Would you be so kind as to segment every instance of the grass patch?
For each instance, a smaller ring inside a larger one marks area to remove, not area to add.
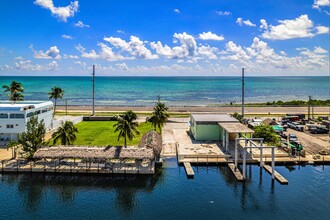
[[[123,146],[124,141],[122,137],[120,141],[117,141],[119,132],[115,133],[113,127],[116,122],[114,121],[95,121],[89,122],[85,122],[77,123],[76,127],[78,128],[77,139],[74,143],[74,145],[100,146],[105,146],[109,145],[114,146]],[[152,123],[140,123],[138,130],[141,133],[135,137],[132,141],[127,140],[127,146],[137,146],[140,142],[142,135],[149,131],[153,129]]]

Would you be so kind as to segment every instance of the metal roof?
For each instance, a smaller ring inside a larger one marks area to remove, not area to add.
[[[239,121],[235,118],[227,114],[192,114],[191,116],[193,117],[196,122],[227,122],[238,123]]]
[[[240,123],[218,123],[220,127],[221,126],[224,129],[229,133],[254,133],[254,131],[246,126]]]
[[[0,111],[23,111],[25,107],[26,108],[27,108],[31,106],[33,108],[40,108],[52,105],[54,104],[50,101],[18,101],[15,103],[11,101],[1,101],[0,104]]]

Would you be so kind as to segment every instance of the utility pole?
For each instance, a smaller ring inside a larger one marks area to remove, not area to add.
[[[92,116],[95,116],[95,65],[93,65],[93,76],[92,83],[93,81],[92,88]]]
[[[244,79],[245,81],[244,76],[244,68],[242,68],[242,117],[244,117]]]

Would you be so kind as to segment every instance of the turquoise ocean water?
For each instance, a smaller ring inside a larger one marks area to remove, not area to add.
[[[96,105],[131,106],[149,106],[153,105],[158,95],[170,106],[202,106],[216,104],[227,104],[231,102],[241,102],[241,77],[97,77],[95,82],[96,88]],[[291,100],[296,99],[307,100],[309,95],[316,99],[329,99],[329,77],[323,76],[312,77],[298,76],[290,77],[246,77],[245,86],[245,90],[246,102],[263,102],[281,100]],[[92,77],[46,77],[0,76],[0,85],[8,84],[13,80],[23,83],[25,90],[25,100],[43,100],[47,99],[47,92],[54,86],[61,86],[65,91],[65,97],[68,101],[68,105],[91,105],[92,81]],[[0,100],[6,99],[6,96],[2,95]],[[64,105],[64,99],[59,103]]]

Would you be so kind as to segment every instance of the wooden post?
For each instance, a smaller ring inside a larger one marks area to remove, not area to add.
[[[226,152],[230,151],[229,150],[228,148],[229,146],[229,134],[226,130]]]
[[[243,179],[246,179],[246,148],[243,148]]]
[[[98,159],[98,174],[99,172],[99,165],[100,159]]]
[[[223,133],[222,131],[223,136],[222,134],[223,137],[222,138],[223,145],[222,143],[222,148],[225,149],[225,129],[222,129]]]
[[[275,179],[274,173],[275,161],[275,157],[274,159],[275,154],[274,150],[275,152],[275,148],[272,148],[272,163],[271,161],[272,169],[272,179]]]
[[[87,166],[88,162],[86,158],[86,174],[87,172]]]
[[[262,159],[263,161],[263,143],[261,140],[260,151],[260,167],[262,167],[263,163]]]
[[[235,139],[235,172],[238,166],[238,145],[237,147],[238,143],[238,141],[239,140]]]
[[[138,168],[137,172],[139,175],[139,173],[140,169],[139,171],[140,167],[140,160],[136,160],[138,164]]]

